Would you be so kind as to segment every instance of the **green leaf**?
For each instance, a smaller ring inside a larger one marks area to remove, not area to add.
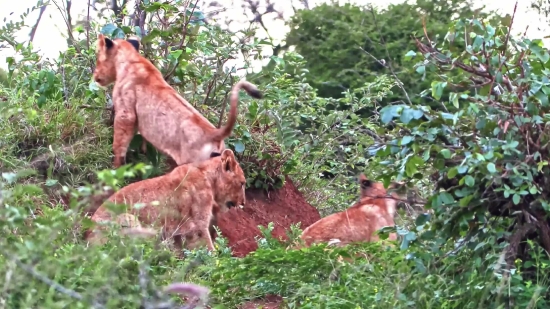
[[[380,110],[380,115],[381,113],[380,120],[381,120],[383,124],[387,124],[392,121],[395,115],[395,112],[396,106],[386,106]]]
[[[487,164],[487,169],[489,172],[490,173],[496,173],[496,167],[494,163],[491,162]]]
[[[411,160],[409,159],[406,164],[405,167],[405,171],[407,175],[408,176],[410,177],[414,175],[418,170],[415,163]]]
[[[476,36],[476,37],[473,42],[472,46],[476,51],[480,49],[483,44],[484,40],[482,36]]]
[[[451,158],[451,151],[448,149],[443,149],[442,148],[441,153],[445,159],[447,159]]]
[[[516,194],[513,195],[513,203],[516,205],[518,205],[520,201],[520,195],[516,193]]]
[[[495,35],[495,28],[490,25],[486,25],[486,32],[488,36],[487,38],[490,39]]]
[[[244,145],[241,141],[238,141],[234,144],[235,150],[237,153],[241,153],[245,150],[245,146]]]
[[[441,199],[444,204],[451,204],[455,202],[455,200],[451,194],[447,192],[441,192],[439,195]]]
[[[461,199],[460,198],[459,204],[461,207],[465,207],[469,205],[469,203],[472,199],[475,196],[473,195],[470,195],[466,196]]]
[[[120,28],[118,28],[113,31],[112,36],[115,39],[124,39],[125,37],[125,32]]]
[[[416,72],[420,74],[424,74],[425,72],[425,67],[424,65],[420,65],[422,66],[419,66],[416,68]]]
[[[533,53],[537,56],[537,58],[545,64],[550,58],[550,56],[546,50],[541,47],[533,41],[530,45],[529,47]]]
[[[440,82],[434,81],[431,83],[432,93],[432,98],[433,96],[436,100],[440,100],[442,95],[443,95],[444,88],[446,87],[447,83],[445,82]]]
[[[103,34],[108,36],[112,36],[113,32],[119,28],[116,25],[112,24],[105,24],[100,31]]]
[[[447,174],[447,178],[449,179],[453,179],[458,173],[458,169],[455,167],[454,167],[450,169],[449,170]]]
[[[407,124],[409,124],[412,119],[414,118],[413,114],[413,110],[409,108],[405,108],[401,113],[400,119],[402,123]]]
[[[136,35],[137,36],[141,39],[143,38],[143,34],[140,27],[138,26],[134,26],[134,31]]]
[[[420,157],[416,155],[410,157],[407,162],[407,165],[412,166],[414,167],[414,171],[416,172],[418,166],[422,166],[424,164],[424,160]],[[410,175],[411,177],[414,173],[411,173]]]
[[[416,56],[416,52],[412,50],[408,51],[405,55],[405,60],[409,60]]]
[[[451,92],[449,97],[450,101],[453,105],[455,108],[459,108],[458,94],[454,92]]]
[[[282,58],[274,55],[269,58],[275,62],[277,66],[281,66],[283,67],[285,66],[285,62],[283,58]]]
[[[410,143],[414,138],[411,136],[404,136],[401,141],[401,145],[406,145]]]
[[[475,184],[475,179],[470,175],[466,175],[464,178],[465,184],[470,187],[473,187]]]

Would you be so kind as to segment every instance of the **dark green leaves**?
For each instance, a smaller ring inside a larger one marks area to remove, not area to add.
[[[446,159],[450,159],[451,157],[451,151],[448,149],[442,149],[441,152],[440,152],[442,156]]]
[[[450,179],[454,178],[458,173],[458,169],[455,167],[454,167],[450,169],[449,170],[447,174],[447,177]]]
[[[426,224],[430,218],[430,214],[426,213],[422,213],[424,214],[419,214],[415,221],[415,225],[418,226],[422,226]]]
[[[409,176],[410,177],[414,175],[418,170],[418,168],[424,165],[424,161],[420,157],[416,156],[413,156],[409,158],[405,166],[405,171],[408,177]]]
[[[455,202],[455,200],[451,194],[447,192],[441,192],[439,195],[443,204],[451,204]]]
[[[123,30],[115,25],[113,24],[105,24],[100,31],[103,34],[114,39],[120,38],[121,39],[125,38],[125,34]]]
[[[103,26],[100,31],[103,34],[109,36],[117,29],[117,26],[113,24],[107,24]]]
[[[550,58],[550,56],[548,52],[541,46],[543,41],[539,40],[533,40],[529,46],[529,48],[538,59],[544,63],[548,62]]]

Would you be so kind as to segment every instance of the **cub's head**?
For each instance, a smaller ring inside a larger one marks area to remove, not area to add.
[[[375,199],[384,198],[385,202],[386,209],[391,215],[395,214],[397,205],[399,201],[403,201],[407,200],[407,189],[405,184],[396,182],[392,182],[389,186],[387,191],[382,183],[369,180],[363,173],[359,175],[360,189],[360,200],[365,202],[365,199]]]
[[[100,33],[98,36],[96,56],[96,66],[93,75],[95,82],[101,86],[105,87],[116,81],[116,67],[118,62],[125,57],[139,52],[139,41],[136,37],[130,38],[126,40],[120,39],[111,40]]]
[[[376,198],[382,198],[386,196],[388,192],[384,187],[383,183],[369,180],[362,172],[359,177],[360,189],[360,199],[367,197]]]
[[[230,208],[237,206],[243,207],[245,204],[245,189],[246,181],[244,173],[236,159],[233,152],[229,149],[224,149],[220,156],[218,177],[216,180],[215,195],[215,199],[222,211],[226,211]]]

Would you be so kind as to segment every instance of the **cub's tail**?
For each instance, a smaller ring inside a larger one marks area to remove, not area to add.
[[[234,86],[231,93],[230,100],[230,108],[227,124],[216,131],[215,135],[211,138],[216,141],[220,141],[224,139],[230,135],[233,129],[236,122],[237,116],[237,107],[239,92],[242,89],[246,91],[248,95],[254,98],[260,99],[264,96],[258,89],[255,85],[243,79],[238,82]]]

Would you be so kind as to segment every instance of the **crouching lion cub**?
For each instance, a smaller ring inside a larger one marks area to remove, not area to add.
[[[104,88],[114,82],[113,99],[115,116],[113,148],[114,156],[113,167],[117,168],[124,164],[128,147],[137,129],[145,140],[149,142],[158,150],[173,159],[177,165],[199,162],[221,153],[225,148],[224,139],[230,135],[236,122],[239,90],[243,89],[251,96],[259,99],[263,96],[256,86],[244,80],[240,81],[233,87],[230,98],[230,108],[227,124],[219,129],[212,124],[167,83],[158,69],[147,59],[139,54],[139,41],[135,39],[119,39],[111,40],[98,34],[96,67],[93,74],[95,82]]]
[[[101,234],[101,223],[113,221],[131,228],[140,228],[144,225],[162,227],[162,238],[175,237],[177,249],[182,249],[178,239],[196,237],[200,240],[205,240],[209,251],[214,249],[209,230],[211,222],[218,211],[226,211],[232,207],[245,204],[245,178],[244,173],[230,149],[225,149],[221,155],[199,163],[181,165],[168,174],[134,183],[122,188],[114,194],[102,205],[96,211],[91,218],[97,225],[93,231],[89,231],[86,239],[94,243],[104,243]],[[126,212],[114,219],[112,212],[106,208],[106,203],[123,204],[127,205]],[[132,222],[132,216],[137,217],[138,222]]]
[[[395,225],[394,216],[396,212],[397,200],[403,198],[395,190],[399,187],[399,183],[393,183],[390,187],[391,192],[390,196],[382,183],[369,180],[362,174],[360,178],[361,192],[359,201],[344,211],[332,214],[319,220],[305,229],[300,237],[304,242],[307,247],[314,243],[325,242],[329,242],[335,239],[339,240],[340,246],[354,242],[367,242],[376,241],[380,238],[374,233],[383,227]],[[390,233],[389,240],[396,240],[398,236],[394,233]]]

